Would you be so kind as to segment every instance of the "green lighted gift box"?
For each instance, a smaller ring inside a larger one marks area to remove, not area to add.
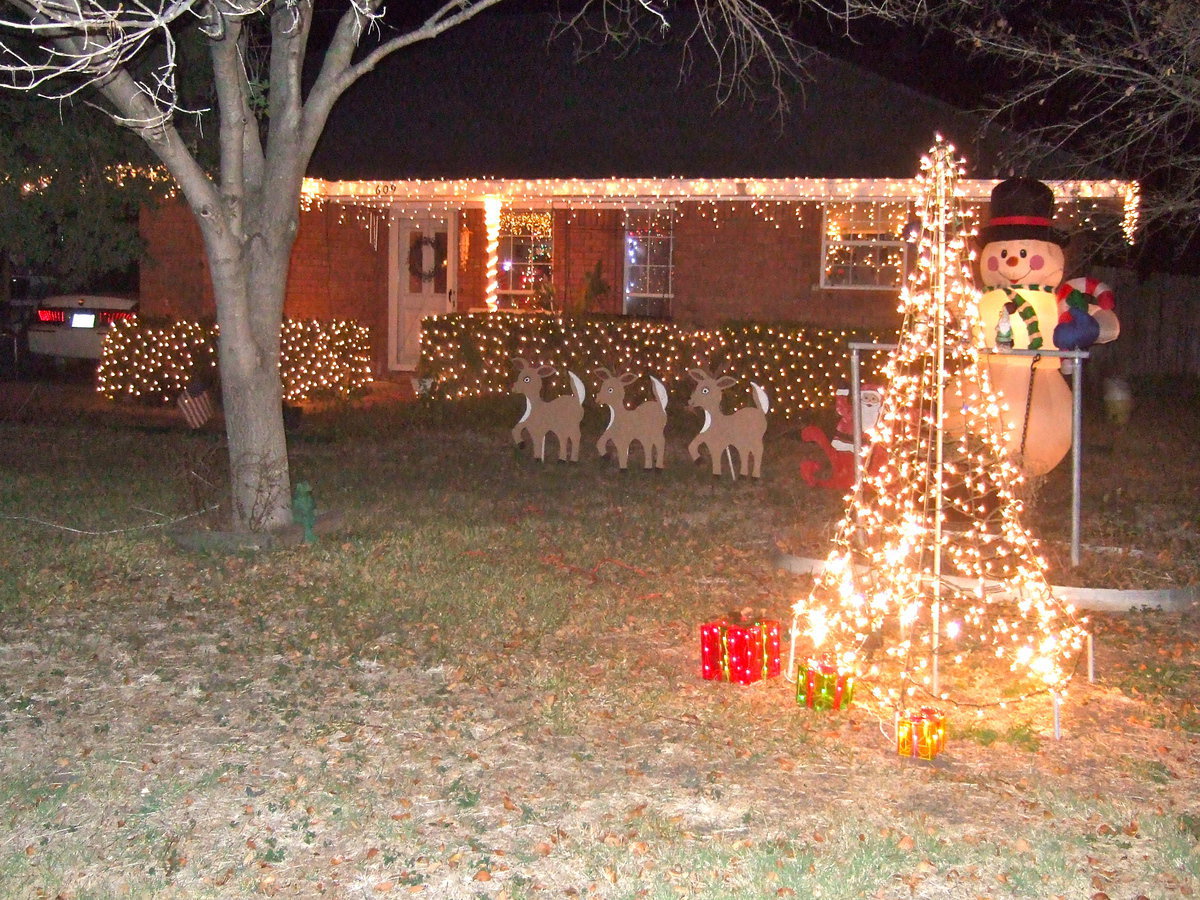
[[[832,663],[825,659],[811,659],[800,663],[797,674],[797,703],[818,710],[835,710],[847,707],[853,699],[854,685],[853,676],[840,673]]]

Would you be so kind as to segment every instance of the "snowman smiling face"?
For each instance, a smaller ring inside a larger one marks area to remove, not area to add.
[[[1053,242],[1032,239],[989,242],[983,248],[980,261],[982,279],[987,286],[1000,287],[1015,285],[1035,285],[1057,286],[1063,278],[1065,263],[1063,249]]]

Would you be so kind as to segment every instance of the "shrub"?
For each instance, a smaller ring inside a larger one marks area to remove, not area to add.
[[[808,410],[829,408],[834,392],[849,379],[849,342],[880,340],[877,336],[860,331],[819,329],[801,325],[738,324],[714,329],[687,328],[667,321],[610,317],[561,317],[545,315],[490,313],[441,315],[424,320],[420,376],[428,380],[430,395],[450,400],[507,393],[512,380],[511,358],[521,357],[532,363],[552,365],[562,373],[569,369],[589,380],[596,367],[654,375],[663,380],[677,395],[691,392],[687,369],[699,367],[730,374],[743,382],[754,381],[767,389],[773,414],[796,419]]]

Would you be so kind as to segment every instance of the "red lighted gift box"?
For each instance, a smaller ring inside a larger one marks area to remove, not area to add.
[[[840,673],[827,659],[810,659],[799,664],[797,674],[797,703],[816,710],[837,710],[848,707],[853,697],[854,681],[852,676]]]
[[[702,676],[706,679],[717,679],[743,684],[749,684],[768,677],[778,676],[781,671],[781,627],[779,621],[765,620],[749,625],[734,625],[721,621],[706,623],[700,627]]]
[[[919,712],[900,719],[897,726],[897,751],[899,755],[927,760],[931,760],[941,753],[945,745],[945,717],[940,711],[930,708],[922,708]]]

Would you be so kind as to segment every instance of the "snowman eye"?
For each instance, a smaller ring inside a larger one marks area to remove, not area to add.
[[[1023,259],[1027,257],[1028,253],[1029,252],[1025,249],[1021,249],[1019,253],[1020,257]]]
[[[1008,250],[1003,248],[1000,252],[1000,258],[1002,259],[1006,259],[1008,255]]]

